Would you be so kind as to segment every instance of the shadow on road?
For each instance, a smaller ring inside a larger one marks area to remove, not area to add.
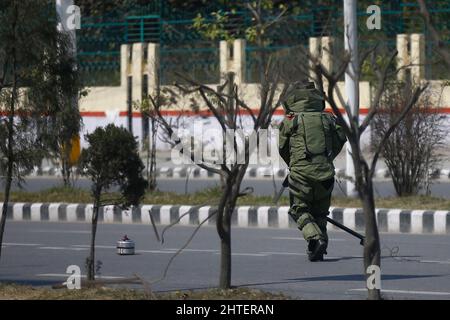
[[[348,275],[333,275],[314,277],[299,278],[291,279],[287,280],[295,282],[318,281],[365,281],[365,276],[362,274],[352,274]],[[406,279],[427,278],[440,277],[443,275],[407,275],[394,274],[390,275],[381,275],[382,280],[402,280]]]
[[[334,275],[313,277],[309,277],[288,279],[280,281],[269,282],[251,283],[242,284],[235,286],[237,287],[260,286],[270,285],[287,284],[300,283],[304,282],[335,281],[365,281],[364,275],[360,274],[351,274],[347,275]],[[382,275],[382,280],[401,280],[408,279],[425,278],[442,277],[448,275],[405,275],[393,274],[391,275]]]
[[[419,262],[419,260],[412,259],[414,258],[418,258],[416,259],[422,258],[421,256],[413,255],[404,256],[396,255],[386,255],[381,257],[381,259],[396,259],[404,261],[413,262]],[[361,256],[350,256],[346,257],[339,257],[325,258],[323,262],[336,262],[348,260],[359,259],[363,259],[363,257]]]

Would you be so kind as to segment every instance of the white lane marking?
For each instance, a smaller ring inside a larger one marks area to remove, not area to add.
[[[271,237],[271,239],[278,240],[289,240],[304,241],[304,239],[300,237]],[[335,239],[329,239],[329,242],[334,242],[332,241],[341,242],[348,241],[347,239],[343,239],[337,238]]]
[[[420,260],[421,263],[430,263],[445,264],[450,264],[450,261],[446,261],[432,260]]]
[[[56,250],[73,251],[84,251],[89,249],[87,248],[79,248],[61,247],[39,247],[36,249],[41,250]]]
[[[136,252],[149,253],[174,253],[174,252],[179,250],[180,249],[176,249],[170,248],[172,249],[156,250],[136,250]],[[191,252],[211,252],[215,253],[219,251],[217,250],[207,250],[185,249],[182,251]],[[116,246],[105,246],[97,245],[96,248],[105,249],[116,249]],[[76,247],[89,248],[89,245],[73,245],[73,247]]]
[[[63,274],[49,273],[47,274],[38,274],[35,276],[42,277],[51,277],[66,278],[70,275],[68,274]],[[125,277],[115,276],[99,276],[95,277],[99,280],[100,279],[125,279]],[[82,278],[86,278],[86,275],[81,275]]]
[[[68,231],[60,230],[32,230],[28,232],[37,233],[51,233],[74,234],[89,234],[92,232],[90,231],[72,231],[66,230]]]
[[[327,259],[339,259],[337,260],[345,259],[354,258],[358,258],[362,259],[364,257],[360,256],[353,256],[355,255],[351,256],[326,256]]]
[[[28,246],[32,247],[37,246],[42,246],[42,244],[36,244],[20,243],[3,243],[4,246]]]
[[[136,250],[137,253],[148,253],[165,254],[173,254],[176,252],[172,251],[155,250]]]
[[[220,250],[208,249],[185,249],[182,251],[189,252],[197,252],[214,253],[218,253],[219,251]],[[174,251],[178,251],[180,249],[169,248],[164,250]]]
[[[261,252],[261,254],[274,255],[287,255],[302,256],[306,256],[306,254],[300,253],[283,252]]]
[[[256,253],[232,253],[232,256],[241,256],[258,257],[264,257],[268,256],[268,254]],[[215,253],[216,255],[221,254],[219,253]]]
[[[114,246],[109,246],[99,245],[94,246],[99,249],[115,249],[118,247]],[[72,245],[72,247],[89,248],[90,248],[90,245]]]
[[[160,250],[154,249],[156,250],[136,250],[136,252],[147,253],[174,253],[180,249],[172,248],[167,248],[169,249]],[[183,252],[200,252],[215,253],[219,252],[218,250],[188,249],[184,249]],[[99,249],[116,249],[116,247],[114,246],[107,246],[97,245],[96,248]],[[91,247],[88,245],[73,245],[73,247],[87,248]]]
[[[423,295],[427,295],[446,296],[450,296],[450,292],[444,292],[424,291],[404,290],[387,290],[383,289],[382,288],[381,293],[393,293],[406,294]],[[347,291],[367,291],[367,289],[351,289]]]

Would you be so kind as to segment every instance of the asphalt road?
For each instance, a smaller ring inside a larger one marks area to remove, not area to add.
[[[157,180],[160,191],[169,191],[179,193],[191,193],[202,190],[208,187],[212,187],[218,185],[219,179],[191,179],[186,182],[186,178],[161,178]],[[23,186],[23,190],[34,192],[51,188],[62,184],[61,178],[53,177],[34,177],[32,178],[27,178]],[[250,178],[243,181],[242,188],[250,187],[254,188],[254,195],[274,195],[274,186],[271,178],[265,179],[260,179]],[[396,196],[394,186],[390,180],[375,180],[375,196],[383,197]],[[450,181],[440,180],[434,182],[431,188],[432,195],[441,197],[450,198]],[[345,181],[341,181],[340,183],[336,182],[334,192],[335,197],[344,195],[345,189]],[[75,185],[80,188],[89,189],[91,185],[89,180],[82,178],[76,181]],[[276,179],[276,189],[280,188],[283,179]],[[20,190],[16,184],[13,188],[15,190]],[[0,181],[0,187],[3,185]]]
[[[342,232],[331,232],[331,241],[326,262],[309,263],[304,255],[305,245],[297,230],[263,229],[233,229],[233,285],[250,287],[277,292],[282,292],[296,298],[315,299],[366,299],[365,284],[362,273],[362,248],[355,239]],[[5,237],[5,245],[0,266],[0,281],[9,281],[37,285],[48,285],[65,281],[65,270],[70,265],[78,265],[84,270],[85,259],[88,254],[89,224],[13,222],[8,222]],[[382,234],[382,288],[387,299],[450,299],[450,235],[420,235]],[[134,272],[151,281],[160,278],[168,261],[193,231],[193,227],[177,227],[167,232],[165,245],[158,244],[149,226],[141,225],[105,225],[99,225],[97,247],[97,259],[102,262],[101,273],[103,278],[130,277]],[[219,262],[218,248],[219,242],[214,228],[204,227],[197,235],[186,251],[176,258],[164,280],[152,286],[155,291],[209,288],[217,285]],[[137,245],[137,254],[133,256],[118,256],[115,252],[115,242],[124,234],[135,240]]]

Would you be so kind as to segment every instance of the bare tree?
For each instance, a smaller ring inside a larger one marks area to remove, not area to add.
[[[373,157],[370,161],[365,158],[362,151],[360,142],[362,134],[373,122],[375,115],[379,113],[382,97],[389,79],[397,73],[394,66],[397,52],[392,52],[389,56],[388,63],[380,67],[376,62],[376,58],[379,54],[377,47],[362,54],[361,66],[369,57],[377,79],[375,94],[367,115],[361,123],[358,118],[344,101],[337,84],[346,71],[350,61],[350,53],[346,52],[335,71],[330,71],[322,65],[319,59],[304,51],[304,55],[312,62],[316,84],[324,94],[326,100],[331,107],[348,139],[351,149],[351,155],[355,170],[355,184],[358,196],[362,204],[365,220],[364,267],[366,277],[371,276],[367,272],[369,266],[380,266],[381,261],[380,250],[380,241],[376,218],[373,182],[376,166],[380,153],[387,140],[395,129],[417,102],[420,96],[426,89],[429,84],[419,84],[413,89],[410,97],[398,114],[392,121],[375,149]],[[368,288],[368,299],[381,299],[380,290],[376,288]],[[327,88],[324,89],[323,76],[327,82]],[[339,109],[339,105],[344,107],[346,115]]]
[[[396,192],[400,196],[416,195],[424,188],[428,193],[430,185],[430,175],[436,169],[440,159],[439,148],[443,146],[443,142],[446,134],[443,124],[444,117],[433,105],[431,91],[427,90],[389,137],[381,149],[384,160],[391,175]],[[383,110],[373,119],[373,131],[374,145],[378,145],[385,135],[387,131],[411,98],[412,90],[409,82],[393,82],[383,95],[382,100]]]
[[[218,204],[216,226],[221,242],[221,269],[219,287],[228,289],[231,285],[231,220],[238,198],[248,193],[241,191],[241,184],[249,164],[249,154],[255,151],[256,146],[250,147],[249,138],[238,133],[244,129],[240,114],[244,111],[248,112],[253,122],[253,133],[258,134],[261,129],[268,129],[273,113],[278,106],[287,89],[283,89],[277,98],[276,93],[279,83],[279,77],[274,66],[270,65],[265,75],[271,75],[272,79],[266,77],[265,84],[261,90],[260,102],[261,107],[257,115],[252,110],[240,97],[239,87],[234,82],[234,74],[228,73],[226,84],[216,90],[207,86],[200,84],[184,75],[180,75],[188,85],[177,85],[185,93],[198,93],[204,103],[220,125],[224,141],[230,138],[227,134],[227,130],[233,130],[235,134],[231,137],[232,141],[228,141],[228,146],[232,146],[230,150],[223,149],[221,164],[215,165],[202,158],[199,163],[194,154],[187,155],[195,164],[208,171],[220,175],[224,181],[224,188]],[[156,108],[161,124],[171,137],[175,137],[175,144],[182,144],[181,139],[177,138],[174,131],[162,115],[160,109]],[[232,153],[245,161],[227,164],[225,160],[230,153]],[[242,155],[242,150],[238,146],[244,144],[245,155]]]
[[[258,112],[253,111],[241,96],[242,88],[235,84],[235,74],[231,73],[226,74],[224,83],[217,88],[213,88],[202,84],[186,74],[177,74],[179,80],[184,84],[177,84],[177,88],[185,95],[194,95],[199,98],[218,123],[223,136],[224,146],[221,155],[222,161],[215,163],[204,158],[198,159],[193,152],[187,155],[197,166],[220,176],[223,183],[223,189],[215,215],[216,219],[216,227],[221,243],[220,274],[219,287],[225,289],[231,287],[231,220],[238,198],[246,195],[252,190],[241,190],[241,184],[249,164],[249,157],[257,148],[259,141],[254,146],[249,143],[250,137],[243,133],[244,125],[241,114],[246,114],[251,120],[253,133],[258,137],[261,130],[268,129],[271,123],[273,114],[283,100],[289,87],[289,82],[282,82],[282,77],[280,69],[273,56],[265,50],[267,43],[263,40],[266,36],[265,30],[280,21],[287,10],[283,8],[278,15],[269,19],[265,16],[261,0],[247,5],[253,17],[254,25],[247,30],[255,36],[255,42],[259,45],[258,56],[258,68],[260,77],[259,88],[259,108]],[[173,145],[178,146],[182,144],[182,139],[177,136],[167,120],[163,117],[159,103],[149,96],[162,128],[173,140]],[[233,153],[236,157],[234,162],[227,164],[226,157]],[[232,130],[235,134],[230,137],[226,132]],[[239,145],[244,147],[244,155]],[[231,146],[229,149],[224,145]],[[242,161],[237,161],[239,157]]]

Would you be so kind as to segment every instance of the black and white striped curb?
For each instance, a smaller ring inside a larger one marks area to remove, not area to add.
[[[157,177],[169,178],[202,179],[215,179],[219,176],[200,167],[179,166],[181,167],[163,167],[157,168],[156,173]],[[259,179],[264,178],[284,178],[290,171],[286,168],[258,167],[249,167],[245,176],[247,178],[255,178]],[[60,177],[62,176],[61,169],[57,167],[46,166],[40,169],[36,168],[31,172],[26,175],[33,177],[44,176],[53,176]],[[450,169],[437,169],[430,171],[430,177],[433,179],[450,179]],[[389,171],[385,168],[376,170],[375,178],[380,179],[386,179],[390,178]],[[345,175],[345,170],[338,168],[335,170],[337,177],[343,178]]]
[[[162,167],[157,169],[157,177],[174,178],[198,178],[202,179],[207,178],[214,178],[218,176],[204,169],[196,167]],[[245,176],[247,178],[284,178],[290,171],[286,168],[258,167],[249,167]],[[433,179],[450,179],[450,170],[444,169],[430,171],[430,177]],[[375,178],[380,179],[385,179],[390,178],[390,172],[385,168],[376,170]],[[345,175],[345,170],[338,168],[335,171],[337,176],[343,178]]]
[[[197,178],[201,179],[210,178],[217,178],[217,175],[202,168],[194,167],[162,167],[157,169],[157,177],[176,178]],[[245,177],[256,178],[270,178],[273,176],[280,178],[284,178],[288,174],[288,170],[286,168],[256,167],[252,167],[247,170]]]
[[[203,207],[160,205],[144,205],[126,210],[122,210],[118,207],[112,206],[107,206],[100,209],[99,222],[110,223],[139,224],[151,224],[150,215],[152,215],[156,224],[167,225],[181,218],[179,225],[197,225],[204,220],[213,212],[214,208],[207,206]],[[407,233],[430,233],[441,234],[450,233],[450,211],[403,210],[399,209],[377,209],[377,219],[380,232]],[[91,222],[93,205],[88,204],[72,204],[54,203],[50,204],[36,203],[32,204],[22,203],[9,204],[7,216],[8,220],[21,221],[77,222]],[[242,206],[237,208],[232,216],[232,225],[240,227],[281,228],[291,228],[296,226],[295,222],[289,218],[288,207],[276,207],[262,206],[258,207]],[[352,229],[364,230],[364,218],[362,209],[348,208],[331,208],[330,217]],[[206,224],[215,225],[215,215]]]

